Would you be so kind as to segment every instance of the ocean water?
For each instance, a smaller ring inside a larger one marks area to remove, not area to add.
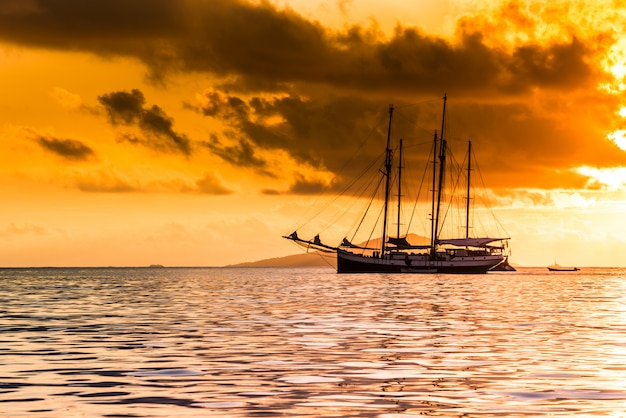
[[[626,269],[586,269],[572,273],[550,273],[544,268],[471,276],[427,275],[336,275],[332,269],[196,268],[78,268],[74,269],[0,269],[0,417],[380,417],[626,417]]]

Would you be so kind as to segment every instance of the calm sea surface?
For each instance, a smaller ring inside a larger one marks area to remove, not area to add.
[[[545,269],[521,269],[517,272],[470,276],[426,275],[337,275],[330,269],[140,268],[75,269],[0,269],[0,416],[5,417],[382,417],[442,416],[447,417],[626,417],[626,269],[586,269],[573,273],[550,273]]]

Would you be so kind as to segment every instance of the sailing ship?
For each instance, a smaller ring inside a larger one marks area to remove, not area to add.
[[[382,215],[382,240],[370,240],[358,246],[346,238],[337,246],[325,244],[321,240],[319,234],[310,240],[299,238],[297,230],[283,237],[309,249],[336,253],[338,273],[426,273],[483,274],[506,262],[507,258],[505,251],[508,237],[470,236],[470,181],[472,148],[470,140],[468,147],[467,186],[465,232],[462,237],[442,238],[442,224],[444,219],[442,198],[446,173],[448,149],[444,135],[447,98],[444,94],[441,132],[439,136],[435,133],[432,145],[432,185],[429,242],[416,245],[409,242],[409,232],[401,237],[400,228],[400,220],[402,160],[402,140],[399,141],[399,161],[396,174],[398,189],[398,229],[395,237],[389,236],[388,229],[390,207],[393,163],[393,155],[391,134],[394,111],[393,104],[389,108],[389,124],[383,165],[380,171],[385,188]],[[375,248],[373,242],[378,244]]]

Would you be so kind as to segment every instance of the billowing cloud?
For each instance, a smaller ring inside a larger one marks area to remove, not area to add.
[[[354,151],[356,145],[370,137],[377,124],[384,128],[386,121],[386,111],[383,106],[382,115],[375,115],[376,105],[370,102],[348,97],[322,100],[307,99],[294,94],[268,98],[257,96],[244,98],[211,89],[206,91],[201,100],[200,111],[207,116],[219,119],[228,127],[227,136],[239,138],[238,146],[225,147],[214,137],[211,143],[205,144],[224,159],[249,165],[262,165],[253,152],[255,148],[267,150],[285,150],[298,162],[320,168],[328,168],[338,171]],[[367,120],[371,115],[379,120]]]
[[[408,140],[425,141],[437,129],[438,105],[408,106],[450,93],[450,138],[460,148],[469,139],[473,140],[490,184],[502,187],[583,187],[588,184],[580,167],[616,167],[626,164],[626,153],[606,137],[624,127],[616,114],[621,98],[613,93],[622,91],[625,60],[618,41],[626,26],[626,19],[612,8],[578,2],[503,1],[486,4],[481,10],[458,17],[454,37],[429,34],[419,28],[398,24],[392,33],[383,33],[374,23],[332,28],[268,1],[222,0],[151,0],[92,2],[77,0],[31,0],[18,8],[15,1],[0,1],[0,41],[23,46],[90,53],[103,57],[129,57],[144,63],[152,79],[166,83],[182,73],[208,75],[213,84],[202,96],[200,112],[226,126],[223,131],[212,130],[208,140],[200,143],[226,162],[251,168],[264,175],[276,173],[267,155],[284,153],[299,164],[330,172],[341,179],[360,171],[352,162],[355,150],[367,145],[364,160],[377,155],[384,141],[387,104],[393,101],[409,129],[393,131]],[[159,105],[148,105],[141,90],[111,92],[98,98],[122,141],[142,145],[158,151],[192,155],[192,143],[187,136],[174,128],[174,121]],[[291,190],[314,190],[320,179],[312,176],[297,181],[292,174]],[[72,96],[58,90],[56,98],[70,104]]]
[[[337,30],[327,28],[288,9],[280,9],[267,2],[249,2],[242,0],[195,1],[191,0],[136,0],[131,4],[123,0],[93,3],[79,0],[30,0],[30,7],[16,8],[11,0],[0,3],[0,39],[18,44],[57,49],[89,52],[103,56],[131,56],[143,61],[156,79],[175,71],[204,72],[230,78],[238,76],[244,85],[265,86],[304,82],[378,93],[411,95],[440,94],[443,90],[489,94],[496,92],[527,92],[534,87],[557,88],[578,88],[589,83],[593,71],[590,62],[597,47],[590,48],[585,41],[588,36],[568,21],[567,5],[562,6],[563,25],[572,31],[570,36],[541,44],[534,39],[519,39],[515,45],[507,48],[493,42],[489,31],[494,23],[483,18],[462,20],[456,41],[452,41],[426,34],[415,28],[398,26],[391,39],[374,29],[358,26]],[[531,32],[535,27],[520,24],[533,18],[520,7],[507,7],[507,23],[516,22],[516,29]]]
[[[351,97],[324,98],[320,99],[289,95],[270,97],[253,96],[245,98],[210,89],[204,94],[201,101],[201,111],[207,116],[218,119],[228,127],[228,137],[239,139],[239,145],[225,146],[216,139],[207,145],[224,159],[236,164],[251,165],[256,160],[248,161],[244,157],[252,158],[254,149],[286,151],[295,161],[323,170],[329,170],[342,178],[350,178],[360,174],[364,164],[382,156],[387,132],[388,108],[377,103]],[[548,103],[537,110],[525,103],[482,103],[471,99],[453,98],[449,99],[446,137],[461,159],[468,140],[472,140],[489,185],[496,187],[585,187],[586,179],[579,173],[570,169],[579,165],[591,164],[600,166],[626,164],[626,154],[620,151],[611,141],[603,140],[601,132],[579,124],[562,123],[549,107],[557,102]],[[429,144],[435,131],[440,129],[442,100],[437,99],[417,104],[395,103],[393,139],[402,138],[411,150],[407,155],[414,160],[427,158],[429,147],[415,148],[419,144]],[[593,110],[584,107],[584,115],[575,116],[580,110],[570,104],[566,110],[581,123],[593,113],[605,112],[602,102]],[[309,178],[293,184],[292,191],[314,190],[320,187],[302,187],[306,184],[321,184],[318,179]],[[344,182],[338,181],[335,186],[341,188]]]

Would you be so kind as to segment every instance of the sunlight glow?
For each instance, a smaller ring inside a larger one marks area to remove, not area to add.
[[[601,186],[601,187],[611,191],[622,190],[626,188],[626,167],[600,168],[586,166],[582,166],[574,169],[574,171],[584,176],[589,177],[588,181],[589,185]]]
[[[623,62],[619,62],[610,67],[611,74],[612,73],[613,74],[615,78],[619,80],[623,79],[626,74],[626,64]]]
[[[612,141],[621,149],[625,151],[626,151],[626,130],[617,130],[612,133],[608,134],[608,138]]]
[[[616,85],[621,83],[626,75],[626,38],[619,38],[608,51],[603,64],[604,68],[613,75]]]

